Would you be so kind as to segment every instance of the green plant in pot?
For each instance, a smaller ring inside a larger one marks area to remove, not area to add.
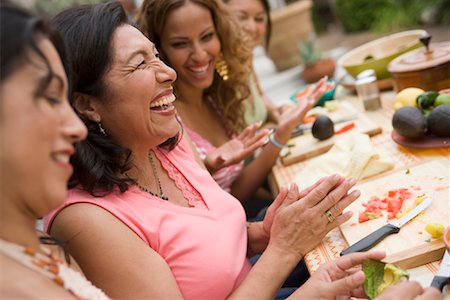
[[[330,58],[322,58],[322,53],[315,48],[314,41],[311,39],[307,40],[301,40],[299,44],[300,58],[301,62],[304,64],[303,77],[307,83],[312,83],[317,81],[321,78],[326,75],[330,77],[334,74],[335,66],[335,61]]]

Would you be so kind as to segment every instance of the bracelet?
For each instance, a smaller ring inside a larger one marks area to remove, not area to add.
[[[247,222],[247,227],[246,225],[247,231],[247,256],[248,258],[252,257],[257,254],[253,251],[253,250],[250,244],[250,240],[249,233],[250,228],[253,223],[254,222]]]
[[[271,132],[273,133],[269,134],[269,141],[276,147],[280,149],[282,149],[287,145],[283,144],[282,144],[277,141],[276,142],[275,136],[275,132]]]

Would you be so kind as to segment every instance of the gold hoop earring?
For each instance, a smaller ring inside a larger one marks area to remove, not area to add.
[[[221,53],[219,58],[216,62],[215,65],[215,69],[216,71],[223,80],[226,81],[229,79],[229,71],[227,62],[224,59],[222,53]]]

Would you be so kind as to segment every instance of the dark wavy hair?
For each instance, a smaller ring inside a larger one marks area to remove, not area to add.
[[[229,79],[225,81],[215,72],[213,84],[204,91],[204,97],[210,96],[226,121],[229,128],[234,133],[240,133],[247,125],[244,116],[244,108],[242,103],[249,97],[250,93],[248,85],[248,81],[251,71],[251,50],[248,46],[247,39],[240,28],[237,22],[225,6],[220,0],[145,0],[138,11],[136,19],[138,25],[146,36],[153,41],[162,55],[162,59],[170,65],[164,52],[161,46],[161,37],[168,15],[173,11],[183,6],[189,1],[210,10],[215,27],[217,33],[221,43],[223,58],[227,62],[229,75]]]
[[[105,102],[109,101],[107,95],[107,83],[103,80],[112,63],[112,48],[111,44],[115,30],[123,24],[131,24],[124,10],[119,2],[111,2],[105,4],[83,5],[68,9],[60,13],[54,18],[52,23],[62,35],[65,41],[68,60],[72,68],[72,75],[73,87],[72,92],[69,96],[69,100],[74,107],[75,92],[93,96],[100,100]],[[134,180],[122,175],[132,167],[131,150],[117,144],[108,137],[101,133],[97,123],[89,119],[81,113],[77,113],[89,130],[87,139],[76,144],[76,154],[72,157],[71,161],[74,166],[74,172],[69,182],[69,189],[79,185],[93,196],[102,196],[112,192],[117,186],[121,192],[125,192]],[[159,146],[169,150],[173,149],[178,141],[178,135]]]
[[[63,42],[59,33],[51,27],[47,21],[36,16],[8,0],[0,0],[0,20],[1,24],[0,29],[0,78],[2,82],[6,79],[26,63],[33,63],[30,57],[30,53],[35,53],[45,63],[47,70],[47,75],[45,80],[39,84],[39,90],[35,92],[38,94],[46,89],[53,76],[53,72],[47,59],[37,45],[39,38],[43,37],[49,39],[55,48],[61,58],[66,74],[69,70],[68,64],[64,63],[65,51]]]

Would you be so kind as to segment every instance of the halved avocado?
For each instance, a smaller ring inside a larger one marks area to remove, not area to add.
[[[405,270],[393,264],[385,263],[378,261],[368,259],[364,261],[363,260],[362,269],[365,275],[364,290],[367,296],[371,299],[375,299],[379,295],[387,288],[398,283],[402,278],[409,278],[409,273]]]
[[[316,138],[320,140],[324,140],[329,138],[334,135],[334,124],[333,122],[328,116],[324,115],[318,115],[312,127],[312,135]]]

